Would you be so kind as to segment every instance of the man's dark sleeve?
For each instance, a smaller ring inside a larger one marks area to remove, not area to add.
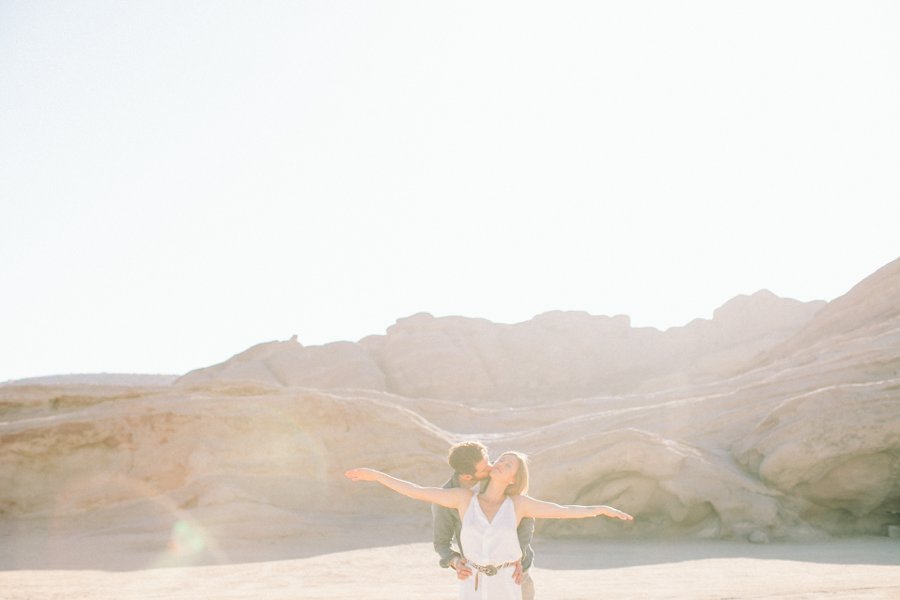
[[[451,542],[457,534],[456,529],[456,521],[458,520],[453,518],[452,510],[438,505],[432,504],[433,524],[433,544],[435,551],[441,556],[439,564],[443,568],[447,568],[454,557],[461,556],[451,548]]]
[[[517,529],[518,539],[523,552],[522,566],[523,570],[529,569],[532,565],[534,557],[534,553],[531,544],[535,528],[535,518],[525,517],[521,521]]]

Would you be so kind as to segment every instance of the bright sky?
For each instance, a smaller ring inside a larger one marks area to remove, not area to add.
[[[420,311],[517,323],[549,310],[582,310],[601,315],[629,314],[634,325],[665,328],[712,316],[713,310],[736,295],[764,289],[800,300],[833,299],[900,254],[900,3],[892,1],[656,2],[411,2],[35,1],[2,0],[0,15],[0,380],[52,374],[100,372],[179,373],[222,361],[256,343],[298,335],[307,346],[381,333],[397,319]]]

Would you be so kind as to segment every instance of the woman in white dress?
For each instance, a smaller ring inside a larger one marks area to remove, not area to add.
[[[634,517],[608,506],[561,505],[532,498],[526,495],[528,486],[528,468],[524,455],[516,452],[506,452],[493,464],[487,485],[480,492],[459,488],[425,487],[399,479],[375,470],[362,468],[349,470],[344,474],[353,481],[375,481],[405,496],[459,510],[462,525],[460,542],[463,555],[475,575],[460,582],[460,600],[521,600],[521,589],[512,578],[514,568],[522,553],[516,530],[522,518],[580,518],[602,516],[631,521]]]

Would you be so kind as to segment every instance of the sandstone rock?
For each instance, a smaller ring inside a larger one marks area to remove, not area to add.
[[[754,530],[750,535],[748,539],[751,543],[760,544],[767,544],[771,542],[767,534],[758,530]]]
[[[384,375],[368,353],[358,344],[347,342],[337,342],[320,346],[303,347],[294,336],[288,342],[269,342],[255,346],[218,365],[192,371],[177,380],[175,385],[188,386],[210,382],[252,382],[291,387],[304,387],[324,389],[355,388],[378,390],[386,389]]]
[[[449,474],[444,455],[451,442],[472,437],[487,442],[494,455],[512,448],[532,455],[532,495],[561,503],[610,504],[635,514],[633,525],[605,519],[540,522],[546,535],[627,536],[680,535],[748,540],[816,540],[832,535],[895,533],[900,506],[900,264],[895,261],[826,307],[785,301],[764,292],[730,301],[713,318],[665,332],[632,327],[626,318],[555,312],[515,325],[497,325],[483,320],[419,315],[398,322],[385,336],[304,348],[297,340],[259,344],[219,365],[188,373],[174,386],[4,385],[0,390],[0,519],[26,522],[40,518],[97,523],[130,518],[144,527],[172,528],[174,522],[192,522],[214,535],[247,538],[308,530],[320,515],[411,519],[427,527],[429,508],[379,488],[346,482],[342,471],[355,466],[372,466],[420,483],[440,486]]]
[[[358,343],[344,342],[304,348],[294,335],[290,341],[259,344],[218,365],[192,371],[178,380],[180,386],[210,381],[250,382],[321,389],[353,388],[389,391],[407,397],[440,399],[500,406],[534,405],[542,402],[632,391],[652,391],[729,375],[803,326],[822,308],[823,302],[802,303],[762,291],[750,296],[738,296],[717,310],[712,320],[698,319],[685,326],[663,332],[650,328],[632,328],[628,316],[605,317],[576,311],[552,311],[514,325],[494,324],[487,320],[461,317],[435,317],[425,312],[399,320],[382,335],[369,336]]]

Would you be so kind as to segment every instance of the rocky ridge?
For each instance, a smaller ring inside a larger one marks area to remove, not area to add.
[[[383,336],[307,349],[295,341],[260,344],[224,363],[190,373],[171,386],[138,388],[66,385],[10,385],[0,387],[0,524],[101,518],[140,529],[164,529],[181,520],[201,525],[210,539],[258,539],[273,535],[315,535],[318,514],[394,518],[398,513],[427,526],[428,508],[375,487],[349,483],[340,476],[347,467],[369,465],[426,484],[440,485],[448,474],[443,455],[451,442],[472,437],[485,441],[494,453],[515,448],[531,455],[533,495],[558,502],[613,504],[637,516],[633,526],[607,520],[542,522],[539,530],[547,536],[681,536],[759,540],[813,540],[832,535],[886,534],[888,526],[900,524],[900,261],[894,261],[831,303],[796,303],[762,293],[730,301],[710,319],[664,332],[632,328],[625,317],[595,317],[581,313],[550,313],[517,325],[496,325],[483,320],[419,315],[400,321]]]

